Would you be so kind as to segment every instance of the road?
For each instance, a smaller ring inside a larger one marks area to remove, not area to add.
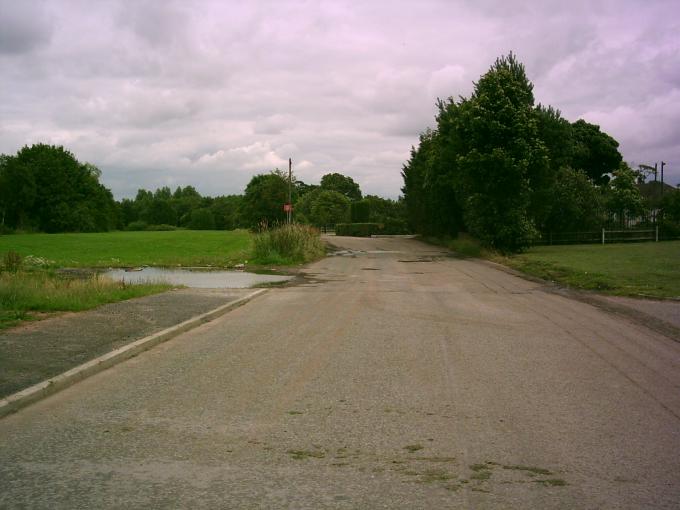
[[[0,507],[5,508],[523,508],[678,508],[680,500],[680,342],[482,263],[455,259],[415,240],[334,238],[334,245],[349,250],[311,265],[302,285],[274,289],[239,309],[0,421]]]

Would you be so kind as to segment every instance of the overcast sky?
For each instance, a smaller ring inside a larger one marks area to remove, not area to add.
[[[624,159],[634,164],[667,161],[666,182],[680,184],[680,4],[676,1],[548,1],[328,1],[52,1],[0,0],[0,153],[13,154],[24,145],[39,142],[62,145],[103,171],[102,181],[118,198],[134,196],[138,188],[192,185],[206,195],[240,193],[253,175],[286,166],[290,156],[298,179],[316,184],[324,173],[336,171],[352,176],[366,193],[396,198],[402,185],[400,171],[421,131],[434,124],[435,98],[470,94],[475,80],[501,55],[513,50],[526,67],[538,102],[555,106],[572,122],[580,118],[599,125],[620,142]]]

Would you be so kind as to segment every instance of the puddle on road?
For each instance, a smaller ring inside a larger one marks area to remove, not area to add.
[[[111,269],[101,274],[114,280],[132,284],[139,283],[167,283],[175,285],[182,285],[192,288],[248,288],[259,285],[283,283],[292,280],[294,276],[289,276],[266,274],[259,274],[240,271],[211,270],[199,269],[181,269],[146,267],[139,270]]]

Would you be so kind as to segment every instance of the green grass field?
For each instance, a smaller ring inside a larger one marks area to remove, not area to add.
[[[680,240],[654,243],[595,245],[579,245],[534,247],[525,253],[500,259],[502,263],[529,274],[578,288],[593,290],[615,295],[667,298],[680,298]]]
[[[86,233],[52,234],[32,234],[0,236],[0,255],[12,249],[24,257],[32,256],[47,259],[49,267],[123,267],[147,265],[154,266],[214,266],[225,267],[242,262],[248,258],[252,250],[252,235],[245,230],[227,231],[199,231],[179,230],[174,231]]]

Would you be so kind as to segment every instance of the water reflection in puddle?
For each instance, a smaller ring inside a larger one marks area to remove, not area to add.
[[[256,285],[276,283],[280,283],[291,280],[293,276],[259,274],[237,271],[198,270],[163,268],[146,267],[139,270],[132,271],[121,269],[114,269],[106,271],[102,274],[116,281],[123,281],[127,283],[168,283],[174,285],[182,285],[193,288],[248,288]]]

